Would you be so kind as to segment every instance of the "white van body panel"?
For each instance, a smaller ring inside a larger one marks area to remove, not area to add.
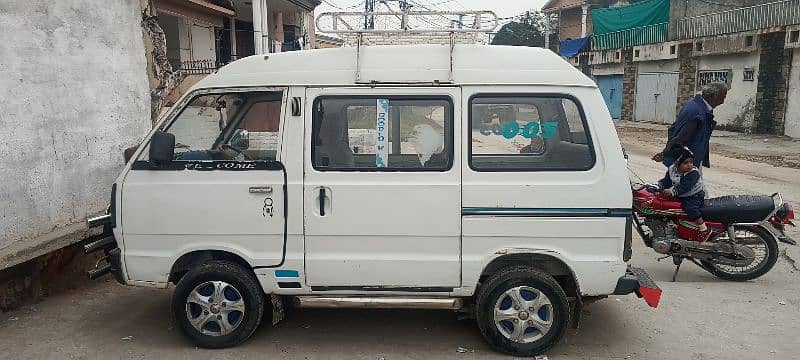
[[[453,48],[452,61],[452,80],[450,76],[450,45],[415,45],[411,46],[362,46],[360,52],[354,47],[350,47],[252,56],[237,60],[197,83],[194,89],[257,86],[306,86],[310,87],[353,86],[359,84],[418,84],[449,83],[455,85],[534,85],[597,88],[594,82],[550,50],[530,47],[465,45],[457,45]],[[362,77],[356,82],[357,62]]]
[[[270,182],[275,191],[284,191],[273,171],[195,173],[187,171],[134,175],[129,163],[117,181],[117,227],[114,233],[123,254],[123,272],[129,284],[165,286],[172,266],[179,257],[194,250],[218,250],[233,253],[251,265],[266,293],[294,295],[319,293],[310,287],[354,287],[329,289],[323,294],[400,294],[412,292],[414,287],[440,287],[450,291],[428,291],[429,295],[472,296],[484,269],[494,260],[513,253],[548,255],[568,265],[583,295],[611,295],[618,279],[626,273],[622,253],[626,219],[613,216],[521,216],[492,214],[491,209],[631,209],[631,199],[626,167],[613,123],[595,83],[549,50],[517,47],[455,45],[451,57],[449,45],[368,47],[331,49],[253,56],[233,62],[197,83],[153,131],[163,127],[192,97],[201,92],[283,87],[285,92],[279,160],[286,168],[287,207],[285,245],[282,226],[258,224],[254,214],[225,215],[253,201],[246,187]],[[311,165],[310,144],[313,103],[316,96],[337,95],[446,95],[452,97],[454,117],[453,167],[444,172],[357,172],[316,171]],[[483,94],[562,94],[578,100],[585,114],[595,158],[595,165],[588,171],[478,172],[469,167],[469,108],[472,95]],[[320,187],[330,188],[331,214],[326,218],[319,216],[317,193]],[[302,101],[302,114],[293,116],[288,103],[296,97]],[[464,209],[486,209],[488,215],[463,215]],[[386,291],[359,291],[356,286],[387,287]],[[299,288],[280,288],[280,281],[299,282]],[[298,274],[287,281],[278,274],[284,269]],[[141,146],[134,158],[139,158],[147,147]],[[151,132],[142,144],[150,143]]]
[[[280,281],[290,281],[305,284],[305,256],[304,225],[303,221],[304,209],[299,203],[303,197],[303,166],[286,166],[286,190],[289,203],[287,208],[286,243],[284,262],[278,267],[257,268],[253,270],[266,293],[285,294],[296,293],[298,289],[283,289],[276,285]],[[282,134],[281,149],[279,158],[282,164],[302,164],[304,151],[304,142],[297,139],[302,138],[305,127],[303,112],[298,116],[291,113],[290,109],[286,109],[282,126]],[[287,93],[287,99],[301,98],[305,99],[306,87],[289,87]],[[284,278],[277,275],[275,269],[290,269],[297,272],[297,278]]]
[[[311,166],[311,141],[306,139],[305,164],[306,171],[304,202],[307,282],[311,286],[460,287],[460,190],[461,164],[458,150],[451,168],[443,172],[318,171]],[[434,88],[332,88],[308,89],[307,96],[308,115],[317,97],[354,96],[446,96],[453,102],[453,119],[460,119],[460,89],[455,87]],[[319,201],[320,186],[326,188],[330,208],[325,216],[320,216]],[[307,126],[305,138],[311,139],[311,127]],[[454,121],[454,131],[460,131],[460,121]]]
[[[557,217],[535,216],[536,210],[550,210],[567,213],[585,210],[630,209],[632,205],[625,162],[612,120],[597,89],[573,87],[464,86],[463,93],[465,103],[473,96],[481,94],[555,94],[569,96],[579,102],[584,112],[595,155],[595,164],[589,171],[527,171],[479,172],[466,165],[463,171],[463,208],[509,209],[512,214],[517,210],[528,209],[535,213],[517,217],[513,215],[493,216],[464,216],[462,228],[463,274],[464,286],[475,286],[482,271],[492,260],[504,254],[526,252],[550,255],[562,260],[573,272],[582,295],[599,295],[612,293],[617,280],[626,273],[626,265],[622,258],[624,238],[625,219],[621,217]],[[466,142],[461,150],[465,154],[464,163],[469,162]],[[461,138],[470,139],[466,128]]]
[[[167,170],[133,170],[132,164],[127,164],[121,186],[117,191],[119,210],[117,214],[122,233],[120,245],[127,280],[133,282],[166,283],[173,265],[182,256],[195,251],[222,251],[236,255],[254,267],[278,265],[284,263],[284,174],[280,169],[239,171]],[[156,130],[168,124],[181,112],[180,107],[162,119]],[[250,187],[268,187],[272,191],[269,195],[255,194],[250,191]],[[286,88],[268,88],[268,92],[282,92],[282,108],[286,107]],[[271,216],[264,212],[266,197],[270,198],[274,212]],[[198,94],[189,92],[179,103],[185,106],[189,99]],[[134,158],[145,155],[146,146],[141,146]],[[280,127],[285,123],[286,112],[282,111]],[[281,155],[281,139],[278,144],[277,157]]]
[[[474,292],[480,276],[487,264],[504,255],[525,254],[537,254],[555,257],[569,267],[574,275],[582,295],[603,295],[612,293],[617,280],[625,274],[627,264],[621,260],[622,246],[622,235],[618,232],[625,227],[625,219],[586,218],[578,220],[567,218],[546,218],[504,217],[500,218],[465,216],[463,222],[463,270],[465,293]]]

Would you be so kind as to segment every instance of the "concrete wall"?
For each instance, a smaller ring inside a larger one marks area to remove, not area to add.
[[[792,49],[794,50],[788,90],[788,100],[785,118],[785,135],[795,138],[800,138],[800,48]]]
[[[624,67],[622,63],[613,63],[609,64],[596,65],[591,68],[591,72],[593,76],[612,75],[620,75],[624,73]]]
[[[733,130],[742,130],[746,131],[752,128],[755,115],[755,111],[758,77],[753,81],[743,81],[743,72],[745,68],[754,68],[757,75],[759,66],[759,52],[724,55],[706,56],[699,58],[698,70],[731,70],[730,89],[725,103],[714,110],[715,118],[718,124],[726,126]]]
[[[670,5],[670,24],[669,33],[670,39],[676,38],[676,24],[678,19],[713,13],[730,10],[741,7],[756,5],[772,1],[758,0],[745,0],[713,1],[679,0],[671,0]]]
[[[139,1],[108,1],[101,4],[92,0],[0,1],[0,30],[4,40],[0,42],[0,110],[0,155],[0,250],[19,240],[38,247],[51,233],[61,231],[104,209],[108,200],[110,185],[123,165],[122,150],[135,144],[150,126],[150,103]]]
[[[667,72],[677,72],[679,69],[679,61],[676,59],[672,60],[646,61],[638,61],[638,73],[640,74],[644,73]]]
[[[671,0],[670,19],[674,19],[690,17],[729,10],[737,8],[762,4],[772,1],[756,0],[733,0],[716,2],[712,1],[675,0]]]
[[[634,55],[634,61],[651,61],[677,59],[678,57],[678,42],[662,42],[664,43],[659,43],[636,46],[633,47]]]

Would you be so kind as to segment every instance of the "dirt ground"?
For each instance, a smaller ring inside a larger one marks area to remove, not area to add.
[[[450,311],[432,311],[305,310],[288,312],[286,319],[276,326],[262,325],[251,340],[236,348],[212,351],[195,348],[186,341],[170,321],[169,306],[171,290],[124,287],[108,280],[102,280],[91,286],[54,296],[38,304],[0,315],[0,359],[369,359],[493,359],[510,358],[493,352],[485,345],[474,321],[460,320]],[[635,296],[612,297],[590,305],[584,311],[580,329],[568,331],[566,338],[546,355],[552,359],[800,359],[800,344],[797,340],[800,317],[800,299],[799,272],[781,243],[782,255],[774,269],[762,278],[744,283],[722,282],[691,264],[684,265],[676,282],[670,282],[673,266],[670,261],[656,262],[657,256],[637,238],[634,242],[633,264],[647,269],[664,291],[661,306],[653,310]],[[721,156],[715,152],[711,163],[718,164],[704,175],[712,196],[728,193],[770,193],[781,190],[791,201],[800,202],[800,169],[773,166],[768,162],[753,162],[734,157]],[[663,142],[658,131],[641,131],[622,128],[620,132],[630,157],[630,170],[651,182],[663,175],[664,168],[648,159]],[[800,232],[793,230],[791,234],[800,240]],[[468,349],[465,353],[457,352],[458,347]]]
[[[771,165],[778,167],[786,167],[800,169],[800,139],[794,139],[769,135],[749,134],[725,131],[714,131],[711,143],[711,154],[732,158]],[[617,127],[623,142],[633,142],[643,144],[660,144],[663,148],[667,135],[667,126],[665,125],[631,122],[620,122]]]

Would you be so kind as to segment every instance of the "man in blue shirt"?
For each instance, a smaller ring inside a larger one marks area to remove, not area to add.
[[[713,131],[717,123],[714,120],[713,109],[725,102],[728,89],[726,83],[714,82],[703,86],[701,93],[685,104],[681,110],[675,122],[668,130],[668,140],[664,150],[652,156],[653,161],[661,162],[668,167],[673,164],[680,152],[676,153],[672,150],[687,147],[695,156],[695,162],[702,175],[702,166],[710,167],[709,154],[709,142]]]

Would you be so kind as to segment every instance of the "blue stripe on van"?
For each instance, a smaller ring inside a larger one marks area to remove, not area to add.
[[[590,208],[499,208],[477,207],[463,207],[461,213],[463,215],[503,216],[543,217],[628,217],[632,215],[632,209],[612,209]]]
[[[299,278],[299,272],[294,270],[275,270],[275,277],[278,278]]]

